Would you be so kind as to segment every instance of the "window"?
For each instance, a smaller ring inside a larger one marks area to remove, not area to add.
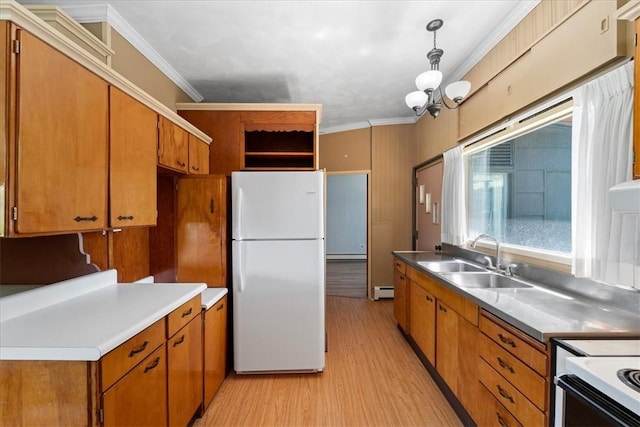
[[[572,250],[571,219],[571,114],[566,112],[559,118],[555,115],[553,120],[538,120],[537,127],[528,122],[529,130],[512,137],[502,137],[499,142],[483,144],[483,148],[469,149],[467,157],[467,175],[468,235],[472,238],[482,233],[494,236],[503,243],[541,250],[570,254]],[[535,117],[529,120],[534,123],[539,118]]]

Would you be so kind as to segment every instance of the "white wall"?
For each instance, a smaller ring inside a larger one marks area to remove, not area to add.
[[[360,258],[366,255],[367,245],[367,174],[339,174],[327,176],[327,238],[326,243],[327,255],[353,255]]]

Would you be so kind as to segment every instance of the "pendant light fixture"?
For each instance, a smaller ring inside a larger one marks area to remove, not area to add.
[[[433,32],[434,47],[426,54],[430,63],[431,69],[419,75],[415,81],[416,85],[419,90],[409,93],[405,98],[406,104],[414,111],[417,116],[421,116],[426,110],[436,119],[443,105],[449,109],[456,109],[470,90],[470,81],[459,81],[449,84],[445,89],[445,93],[447,97],[455,102],[455,106],[449,106],[446,102],[441,89],[440,84],[442,81],[442,74],[439,70],[439,64],[444,51],[436,47],[436,31],[440,29],[444,21],[440,19],[436,19],[429,22],[426,27],[426,31]],[[439,99],[436,101],[436,94],[439,94]]]

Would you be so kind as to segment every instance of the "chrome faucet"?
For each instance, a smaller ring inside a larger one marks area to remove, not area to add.
[[[485,238],[483,239],[489,239],[494,241],[496,245],[496,263],[495,270],[499,272],[503,272],[503,269],[501,255],[501,246],[499,241],[493,236],[485,234],[481,234],[474,239],[470,246],[474,249],[479,239]]]

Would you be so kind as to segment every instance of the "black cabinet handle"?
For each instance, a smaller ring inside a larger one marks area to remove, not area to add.
[[[516,343],[511,339],[508,337],[506,337],[500,333],[499,332],[498,336],[501,342],[514,348],[516,347]]]
[[[442,311],[446,313],[447,311],[448,310],[441,305],[438,306],[438,307],[440,311]]]
[[[142,345],[139,347],[135,349],[131,350],[131,351],[128,356],[128,357],[132,357],[136,354],[141,352],[144,351],[149,343],[148,341],[144,341]]]
[[[193,309],[191,306],[189,309],[182,313],[182,316],[183,318],[191,314],[193,310]]]
[[[192,165],[192,170],[197,171],[199,171],[199,167],[197,167]]]
[[[505,362],[499,357],[497,357],[497,360],[499,364],[503,369],[508,370],[511,374],[515,373],[515,370],[509,365]]]
[[[500,426],[501,427],[509,427],[509,425],[502,419],[501,415],[497,412],[496,411],[496,415],[498,423]]]
[[[433,299],[429,296],[425,296],[426,300],[430,302],[433,302]]]
[[[210,213],[213,214],[214,212],[214,201],[213,197],[210,201]]]
[[[224,308],[224,304],[222,304],[215,310],[218,311],[219,311],[223,309]]]
[[[173,346],[174,347],[181,344],[185,341],[185,335],[183,334],[178,340],[174,341]]]
[[[186,166],[186,163],[182,162],[178,160],[176,162],[179,166],[183,167]]]
[[[120,215],[116,218],[121,221],[126,220],[133,220],[134,218],[134,216],[132,215],[128,216],[124,216]]]
[[[156,357],[154,361],[149,365],[145,367],[144,371],[145,375],[148,371],[152,370],[158,366],[160,359],[160,357]]]
[[[511,402],[512,404],[515,403],[514,399],[499,385],[497,385],[497,388],[501,396]]]
[[[86,221],[93,222],[94,222],[99,218],[94,215],[95,216],[87,217],[76,216],[73,221],[80,222]]]

